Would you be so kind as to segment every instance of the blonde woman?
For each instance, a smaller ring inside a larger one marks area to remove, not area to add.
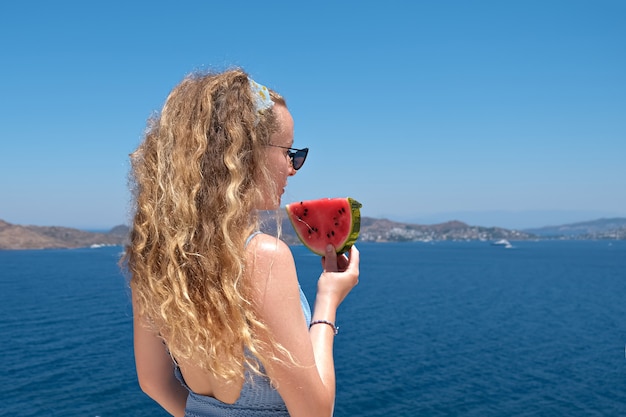
[[[309,149],[293,149],[293,121],[282,96],[253,81],[240,69],[221,73],[190,75],[172,90],[160,114],[150,119],[144,140],[131,157],[135,215],[125,261],[130,273],[134,316],[134,340],[137,375],[142,390],[173,415],[193,417],[210,416],[332,416],[335,398],[335,375],[333,357],[336,309],[358,281],[359,253],[353,246],[348,256],[337,256],[331,246],[322,260],[323,271],[319,277],[313,313],[299,286],[293,257],[288,246],[277,238],[259,232],[258,210],[277,210],[288,180],[303,164]]]

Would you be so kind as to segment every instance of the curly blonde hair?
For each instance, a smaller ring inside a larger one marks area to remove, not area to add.
[[[258,372],[259,366],[254,357],[262,359],[267,349],[261,345],[259,333],[268,331],[251,309],[250,286],[244,278],[245,242],[260,222],[254,208],[263,198],[261,190],[273,187],[262,151],[270,140],[270,135],[280,127],[271,108],[259,113],[255,108],[247,73],[236,69],[217,74],[191,74],[171,91],[160,114],[150,118],[143,142],[131,156],[132,165],[131,174],[135,210],[131,234],[124,261],[130,273],[130,283],[140,315],[146,319],[162,337],[174,358],[190,361],[217,376],[227,379],[243,376],[246,366]],[[283,97],[272,91],[270,95],[275,104],[286,105]],[[252,355],[244,355],[246,348]]]

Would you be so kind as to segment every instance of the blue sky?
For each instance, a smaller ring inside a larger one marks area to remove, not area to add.
[[[191,71],[242,66],[253,78],[285,95],[295,120],[295,146],[311,148],[305,167],[291,181],[282,203],[329,196],[352,196],[363,203],[362,215],[425,223],[457,219],[473,224],[519,228],[626,215],[626,2],[619,0],[463,1],[305,2],[115,1],[59,1],[4,2],[0,7],[0,219],[17,224],[54,225],[87,228],[105,228],[129,221],[129,194],[127,190],[128,154],[138,145],[148,116],[159,109],[170,89]]]

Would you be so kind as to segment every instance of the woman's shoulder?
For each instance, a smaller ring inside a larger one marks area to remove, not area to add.
[[[293,312],[297,317],[297,311],[302,311],[300,290],[294,258],[288,245],[276,237],[265,234],[258,234],[250,242],[246,250],[246,275],[253,291],[252,298],[259,315],[270,324],[270,327],[284,325],[284,317],[287,312]]]
[[[275,236],[259,232],[251,236],[247,246],[248,253],[254,254],[256,258],[260,256],[262,257],[267,256],[272,258],[277,256],[282,257],[287,257],[293,260],[293,256],[289,247],[285,242]]]
[[[297,281],[294,257],[288,245],[277,237],[262,233],[253,236],[246,249],[246,260],[247,266],[252,273],[252,276],[257,283],[265,281],[268,277],[272,276],[274,280],[283,282],[293,281]]]

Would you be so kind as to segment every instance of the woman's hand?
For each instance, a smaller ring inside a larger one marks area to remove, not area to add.
[[[360,255],[358,249],[354,246],[350,247],[349,256],[343,254],[338,257],[332,245],[327,245],[326,254],[322,259],[323,272],[318,281],[317,297],[328,297],[329,301],[337,306],[341,303],[352,289],[358,284]]]

